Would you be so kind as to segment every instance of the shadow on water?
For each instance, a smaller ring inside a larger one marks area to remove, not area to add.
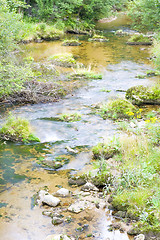
[[[67,174],[71,169],[78,171],[84,169],[91,159],[90,148],[100,142],[105,141],[116,133],[116,125],[110,120],[103,120],[100,116],[92,114],[92,108],[97,104],[118,97],[124,97],[126,88],[136,85],[149,84],[153,84],[154,80],[150,79],[138,79],[135,75],[142,74],[147,70],[151,68],[149,58],[149,47],[132,46],[126,45],[127,37],[117,37],[113,31],[106,31],[102,34],[109,38],[109,42],[105,43],[93,43],[82,40],[82,45],[75,47],[63,47],[61,41],[37,43],[32,43],[23,47],[25,57],[31,55],[37,61],[44,61],[51,55],[57,53],[71,52],[73,55],[78,56],[78,60],[87,66],[91,65],[95,71],[101,71],[103,74],[103,80],[97,80],[89,81],[87,86],[77,90],[58,102],[53,103],[30,105],[11,108],[13,114],[26,118],[31,122],[32,127],[36,134],[41,140],[41,144],[27,145],[6,144],[0,146],[1,172],[0,180],[3,192],[1,194],[1,216],[3,220],[0,229],[2,238],[9,240],[13,239],[30,240],[41,240],[50,234],[62,232],[62,228],[58,226],[53,228],[49,218],[42,216],[40,207],[31,208],[31,200],[33,195],[41,188],[47,186],[52,192],[58,190],[55,185],[61,185],[72,191],[74,190],[67,184]],[[95,210],[96,211],[91,213],[93,220],[90,224],[91,231],[95,231],[95,239],[100,239],[104,240],[108,237],[112,240],[129,240],[128,236],[117,231],[109,233],[107,226],[114,220],[108,212]],[[79,121],[70,123],[55,121],[59,114],[77,112],[81,114],[83,118]],[[53,161],[59,159],[59,157],[70,159],[58,171],[48,165]],[[70,233],[77,228],[76,224],[79,218],[84,218],[85,212],[75,217],[75,222],[70,225],[64,224],[63,231]],[[5,120],[6,114],[5,109],[1,112],[0,125]],[[76,151],[76,153],[72,153],[68,151],[69,148]],[[108,92],[102,91],[104,89],[109,90]],[[47,167],[44,163],[48,163]]]

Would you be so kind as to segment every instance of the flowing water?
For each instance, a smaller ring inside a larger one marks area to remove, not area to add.
[[[98,239],[125,240],[129,239],[126,233],[121,233],[117,230],[112,232],[108,232],[108,226],[114,219],[108,210],[99,210],[84,212],[73,217],[76,220],[70,224],[66,223],[61,226],[53,226],[50,218],[42,215],[43,209],[34,205],[33,195],[41,188],[47,186],[50,192],[54,192],[58,190],[58,185],[65,187],[74,192],[72,186],[68,186],[67,175],[71,170],[75,172],[86,171],[89,165],[92,156],[89,149],[93,146],[115,135],[117,126],[110,120],[104,120],[99,116],[92,114],[92,107],[101,102],[107,101],[118,96],[124,97],[124,91],[133,85],[153,84],[157,79],[139,79],[135,76],[143,73],[151,68],[149,57],[150,48],[148,47],[126,45],[127,37],[116,37],[113,30],[106,30],[104,33],[110,41],[105,43],[91,42],[81,39],[82,45],[75,47],[67,47],[61,46],[61,41],[37,43],[33,43],[23,46],[24,56],[30,56],[34,57],[35,61],[42,61],[52,54],[59,53],[69,52],[78,57],[78,61],[87,66],[90,65],[95,71],[103,73],[103,79],[90,81],[86,86],[79,89],[58,102],[53,103],[29,105],[18,107],[19,106],[8,109],[14,114],[25,118],[29,120],[37,136],[41,139],[41,143],[32,145],[6,144],[0,146],[1,172],[1,202],[0,206],[1,210],[1,223],[0,230],[1,238],[7,240],[15,239],[22,240],[44,240],[48,234],[65,232],[70,233],[76,233],[75,229],[79,226],[82,220],[88,215],[93,220],[89,222],[89,231],[95,234],[94,239]],[[70,161],[57,171],[54,171],[48,166],[43,167],[37,163],[42,159],[50,162],[58,156],[65,157]],[[65,122],[53,121],[53,118],[58,116],[63,113],[70,113],[77,112],[82,115],[81,121],[69,123]],[[7,111],[1,111],[0,125],[4,121],[7,115]],[[78,150],[78,154],[72,154],[67,151],[66,146]],[[82,240],[86,234],[79,234]],[[111,90],[104,93],[103,89]]]

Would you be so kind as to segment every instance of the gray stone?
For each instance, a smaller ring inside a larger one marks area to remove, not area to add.
[[[96,186],[89,182],[88,182],[83,186],[82,186],[81,190],[86,192],[93,191],[99,191],[99,190]]]

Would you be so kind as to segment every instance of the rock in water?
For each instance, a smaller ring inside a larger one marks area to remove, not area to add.
[[[50,194],[46,195],[45,195],[42,201],[42,203],[46,204],[53,207],[57,206],[60,202],[60,201],[61,200],[56,197],[54,197]]]
[[[53,195],[61,197],[65,197],[69,196],[69,190],[64,188],[62,188],[60,189]]]
[[[57,206],[60,202],[60,198],[59,200],[58,198],[53,196],[46,191],[45,190],[41,190],[39,193],[39,203],[47,204],[48,205],[53,207]]]

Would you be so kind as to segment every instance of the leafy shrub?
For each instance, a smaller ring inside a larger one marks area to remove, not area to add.
[[[121,118],[124,119],[124,118],[129,119],[133,118],[136,112],[136,110],[135,106],[132,105],[129,101],[121,99],[119,99],[111,101],[105,105],[103,105],[100,109],[100,114],[103,118],[104,119],[108,118],[117,119]]]
[[[15,117],[10,115],[6,122],[6,124],[5,122],[0,130],[0,139],[5,141],[20,142],[34,142],[32,141],[40,142],[40,140],[35,136],[31,133],[31,129],[30,125],[28,121],[24,119],[18,118]]]

